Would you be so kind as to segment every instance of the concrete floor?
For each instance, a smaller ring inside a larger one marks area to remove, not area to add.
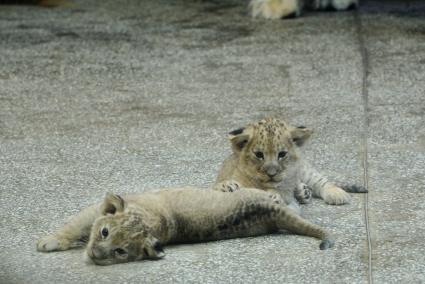
[[[247,14],[246,2],[229,0],[214,1],[164,0],[93,1],[85,0],[54,8],[19,6],[0,6],[0,247],[0,283],[344,283],[425,283],[425,180],[425,4],[420,1],[365,1],[359,12],[310,12],[300,18],[282,21],[251,19]],[[214,180],[220,163],[231,150],[225,137],[228,131],[266,116],[282,117],[293,123],[313,127],[316,131],[311,143],[304,149],[309,160],[332,179],[368,185],[369,195],[355,195],[350,206],[327,206],[319,199],[304,207],[306,218],[326,227],[336,235],[337,243],[333,250],[319,251],[316,239],[292,235],[276,235],[199,244],[168,247],[166,259],[105,267],[88,266],[82,261],[82,250],[45,254],[36,252],[35,243],[38,238],[57,228],[70,216],[86,205],[99,201],[107,191],[123,193],[187,184],[210,186]]]

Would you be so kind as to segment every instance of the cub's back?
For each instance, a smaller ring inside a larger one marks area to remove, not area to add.
[[[161,196],[168,209],[177,214],[181,215],[185,215],[189,218],[194,218],[209,219],[217,217],[221,218],[224,215],[230,215],[248,205],[258,203],[271,202],[271,200],[268,193],[254,189],[246,188],[233,192],[222,192],[210,189],[190,188],[182,188],[184,189],[170,190],[166,190],[159,193]]]
[[[170,242],[193,242],[231,238],[263,234],[268,232],[269,222],[263,222],[256,218],[250,218],[258,213],[259,217],[262,214],[260,208],[264,208],[264,205],[269,204],[273,206],[272,200],[269,198],[267,193],[254,189],[245,189],[234,192],[222,192],[209,189],[189,188],[184,189],[165,191],[160,193],[174,222],[176,230],[175,238]]]

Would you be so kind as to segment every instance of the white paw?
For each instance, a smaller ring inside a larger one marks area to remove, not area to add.
[[[333,0],[332,3],[333,8],[334,8],[337,10],[346,10],[352,7],[357,7],[358,5],[358,0]]]
[[[37,250],[43,252],[49,252],[53,251],[62,250],[66,249],[64,242],[62,242],[56,237],[52,235],[44,237],[38,241],[37,246]]]
[[[300,9],[298,4],[298,0],[251,0],[250,5],[252,12],[251,12],[253,17],[262,17],[268,19],[279,19],[287,16],[294,15],[298,16],[300,13]]]
[[[322,195],[323,200],[328,204],[335,205],[341,205],[350,203],[351,199],[351,196],[346,192],[342,189],[336,186],[329,186],[324,189]]]

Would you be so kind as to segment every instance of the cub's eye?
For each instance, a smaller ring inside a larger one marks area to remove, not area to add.
[[[124,249],[120,248],[117,248],[113,251],[116,253],[120,255],[126,255],[127,253]]]
[[[108,232],[109,233],[107,228],[105,226],[103,229],[102,227],[101,233],[102,237],[106,238],[108,236]]]
[[[278,153],[278,159],[283,159],[287,154],[287,152],[286,151],[282,151]]]
[[[257,158],[260,159],[264,159],[264,154],[262,152],[258,151],[254,153]]]

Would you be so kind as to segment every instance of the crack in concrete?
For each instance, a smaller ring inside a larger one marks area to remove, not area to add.
[[[362,63],[362,96],[364,115],[364,125],[362,141],[363,162],[363,166],[364,172],[363,171],[364,186],[369,190],[368,153],[368,147],[369,125],[369,102],[368,85],[367,87],[369,72],[369,61],[367,49],[366,50],[363,34],[363,28],[359,10],[356,11],[355,17],[358,40]],[[370,230],[369,219],[369,207],[368,192],[364,196],[364,214],[367,239],[368,247],[368,282],[373,283],[372,254],[372,247]]]

